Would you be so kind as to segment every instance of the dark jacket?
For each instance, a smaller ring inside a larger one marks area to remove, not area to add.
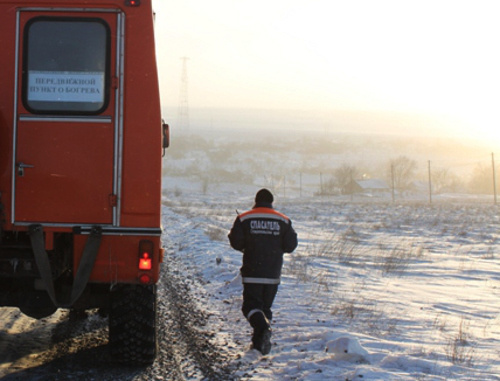
[[[253,209],[239,215],[234,222],[228,237],[232,247],[243,252],[243,264],[241,272],[244,283],[279,284],[283,260],[283,254],[293,252],[297,246],[297,235],[292,226],[291,220],[286,216],[273,209],[271,204],[255,204]]]

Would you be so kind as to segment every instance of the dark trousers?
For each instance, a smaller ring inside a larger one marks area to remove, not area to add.
[[[261,310],[270,322],[272,319],[272,313],[271,308],[278,290],[278,285],[243,283],[243,299],[242,312],[247,319],[250,311],[257,310]]]

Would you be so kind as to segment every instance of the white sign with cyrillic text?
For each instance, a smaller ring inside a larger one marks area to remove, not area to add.
[[[59,102],[71,102],[102,103],[104,100],[104,72],[68,72],[46,71],[29,71],[28,76],[28,101]]]

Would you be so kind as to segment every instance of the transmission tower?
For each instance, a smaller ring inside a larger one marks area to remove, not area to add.
[[[178,126],[181,131],[189,132],[189,118],[188,95],[188,84],[187,65],[188,57],[181,57],[182,63],[182,67],[181,82],[179,99],[178,116]]]

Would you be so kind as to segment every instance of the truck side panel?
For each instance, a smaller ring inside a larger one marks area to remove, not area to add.
[[[126,27],[134,22],[134,30],[142,31],[136,34],[128,30],[125,48],[126,53],[125,66],[127,70],[127,86],[124,93],[126,105],[140,103],[140,107],[127,107],[124,111],[124,135],[123,172],[125,177],[123,181],[122,226],[159,226],[160,220],[158,202],[161,198],[161,175],[153,179],[147,173],[161,173],[161,147],[158,143],[161,138],[161,132],[159,128],[146,132],[147,125],[160,126],[161,120],[155,51],[153,23],[145,17],[140,18],[133,13],[127,16]]]

